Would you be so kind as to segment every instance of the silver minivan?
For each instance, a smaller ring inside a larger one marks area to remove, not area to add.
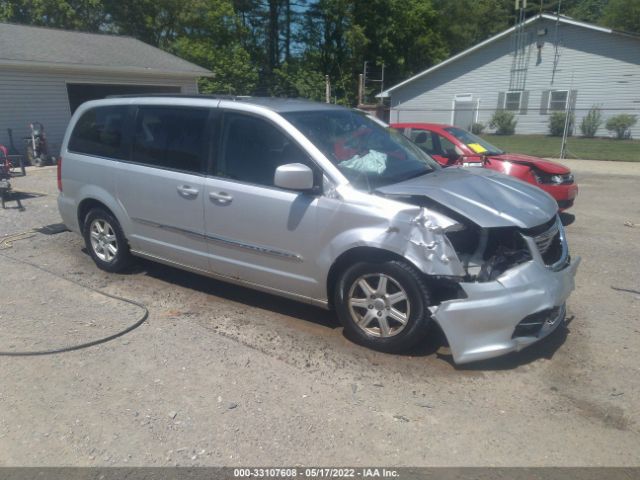
[[[536,187],[485,169],[442,168],[406,138],[363,113],[338,106],[285,99],[150,96],[114,98],[84,103],[73,115],[63,143],[58,173],[60,213],[66,226],[82,235],[96,266],[113,273],[124,269],[137,256],[334,310],[351,338],[371,348],[392,352],[407,350],[428,336],[430,323],[436,321],[445,335],[456,363],[479,360],[522,349],[547,335],[564,322],[565,302],[573,288],[579,259],[571,259],[554,199]]]

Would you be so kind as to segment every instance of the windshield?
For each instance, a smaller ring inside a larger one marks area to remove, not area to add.
[[[335,165],[356,188],[372,191],[377,188],[426,174],[440,168],[437,163],[405,137],[393,129],[387,128],[360,112],[349,110],[297,112],[284,113],[283,116],[299,130]]]
[[[498,155],[505,153],[504,151],[493,145],[481,138],[465,130],[454,127],[448,127],[443,129],[452,135],[470,148],[475,152],[479,154]]]

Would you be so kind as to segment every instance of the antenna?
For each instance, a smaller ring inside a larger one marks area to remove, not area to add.
[[[551,85],[554,85],[555,76],[560,57],[559,42],[559,38],[558,31],[559,33],[560,13],[562,1],[563,0],[559,0],[558,4],[558,8],[556,14],[556,20],[554,38],[554,59],[552,72]]]
[[[530,50],[527,46],[527,34],[525,27],[527,0],[515,0],[516,17],[514,25],[513,40],[514,46],[513,59],[511,71],[509,91],[521,91],[525,89],[527,71],[528,67]]]
[[[365,61],[363,66],[362,83],[362,103],[366,102],[366,86],[368,82],[380,83],[380,93],[382,93],[384,89],[384,75],[385,65],[383,61],[381,68],[381,75],[379,79],[374,79],[368,78],[368,65],[369,61]]]

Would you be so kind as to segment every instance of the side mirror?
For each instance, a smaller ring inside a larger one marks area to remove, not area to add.
[[[274,178],[274,186],[290,190],[303,191],[308,191],[313,189],[314,185],[314,178],[313,171],[307,166],[300,163],[291,163],[277,167]]]

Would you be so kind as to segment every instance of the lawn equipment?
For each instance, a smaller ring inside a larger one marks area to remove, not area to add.
[[[20,210],[24,210],[19,197],[15,196],[15,192],[12,192],[10,180],[11,176],[11,163],[9,159],[8,150],[4,145],[0,145],[0,204],[4,210],[6,201],[14,199],[17,203]]]
[[[9,160],[11,169],[20,168],[22,175],[25,176],[26,172],[24,158],[19,152],[16,148],[13,139],[13,134],[12,129],[8,128],[7,130],[9,141],[9,147],[7,156]]]
[[[29,125],[31,132],[30,136],[24,138],[26,146],[26,153],[27,159],[31,165],[41,167],[50,164],[55,164],[56,160],[54,156],[49,157],[48,147],[43,125],[39,122],[34,122]]]

